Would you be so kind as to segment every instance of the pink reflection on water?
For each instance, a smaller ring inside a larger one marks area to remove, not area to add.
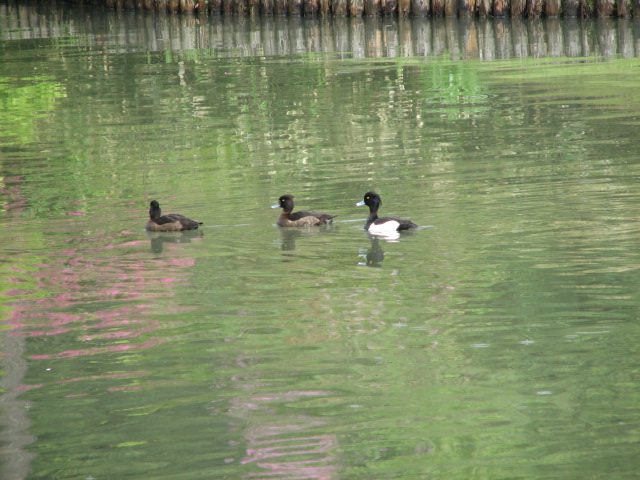
[[[23,296],[31,294],[35,292],[35,290],[29,289],[21,289],[15,288],[5,291],[4,294],[6,296]]]
[[[49,383],[44,383],[29,385],[22,385],[14,388],[15,391],[29,391],[29,390],[41,388],[48,385],[53,385],[75,383],[89,381],[93,381],[101,379],[113,379],[132,378],[149,375],[149,372],[145,371],[137,371],[135,372],[124,372],[99,375],[93,375],[59,380]]]
[[[137,385],[133,386],[129,386],[109,387],[107,390],[110,392],[131,391],[140,390],[143,388],[141,386]]]
[[[186,311],[194,308],[155,302],[155,298],[169,298],[174,296],[174,287],[186,283],[187,269],[195,264],[194,258],[150,258],[148,252],[148,240],[141,240],[138,231],[134,240],[104,246],[105,236],[96,234],[94,238],[82,237],[68,242],[73,247],[65,247],[49,258],[34,272],[15,267],[10,270],[29,275],[39,290],[10,289],[3,294],[17,297],[52,292],[44,298],[28,299],[11,303],[13,310],[6,322],[11,328],[7,334],[17,337],[32,338],[63,335],[79,331],[74,340],[51,344],[72,347],[52,352],[36,352],[29,357],[34,360],[50,360],[147,349],[168,341],[159,338],[143,339],[160,327],[159,321],[148,318],[149,313],[157,312],[161,307],[164,314]],[[102,302],[113,303],[128,302],[110,309],[93,309]],[[21,277],[12,276],[12,283],[25,283]],[[105,253],[124,249],[131,250],[124,254]],[[81,344],[101,342],[102,345],[76,346]],[[48,345],[40,343],[40,347]]]
[[[228,413],[243,420],[248,426],[244,434],[249,446],[246,451],[247,455],[239,464],[256,464],[264,471],[247,473],[244,478],[297,479],[332,480],[339,478],[336,464],[335,452],[339,445],[335,434],[326,434],[321,432],[322,427],[326,425],[326,421],[311,417],[303,413],[304,409],[293,409],[289,415],[284,413],[274,414],[283,411],[281,407],[309,397],[323,397],[331,394],[325,391],[295,391],[279,392],[247,397],[238,397],[232,401],[232,406]]]
[[[54,359],[59,359],[83,356],[88,356],[106,353],[134,351],[154,347],[167,341],[156,338],[148,341],[136,344],[122,344],[73,350],[68,350],[52,354],[32,355],[28,357],[35,360]]]

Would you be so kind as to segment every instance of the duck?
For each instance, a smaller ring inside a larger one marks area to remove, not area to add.
[[[203,224],[179,214],[170,214],[162,215],[161,209],[159,203],[154,199],[150,204],[149,214],[150,218],[146,225],[146,230],[154,232],[164,232],[190,230],[196,229]]]
[[[356,206],[361,206],[368,205],[370,212],[364,227],[365,230],[374,235],[387,235],[406,230],[416,229],[418,226],[409,220],[394,216],[388,216],[379,218],[377,213],[382,203],[380,195],[372,191],[365,193],[362,201],[357,203]]]
[[[294,197],[288,193],[279,197],[278,203],[271,206],[271,208],[282,208],[283,210],[277,221],[277,225],[281,227],[298,227],[322,225],[331,223],[336,216],[312,211],[300,211],[293,213],[292,212],[294,208]]]

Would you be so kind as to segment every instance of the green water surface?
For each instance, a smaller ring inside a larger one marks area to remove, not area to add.
[[[142,33],[137,23],[120,30],[134,16],[110,14],[108,28],[96,35],[88,17],[59,17],[60,29],[0,39],[0,296],[2,479],[80,479],[533,479],[638,478],[639,374],[640,61],[635,55],[599,54],[594,42],[587,55],[500,55],[453,55],[450,45],[435,54],[406,54],[394,20],[376,20],[385,36],[369,35],[364,55],[340,46],[266,54],[259,34],[251,47],[229,33],[224,43],[175,47],[167,37]],[[369,189],[383,197],[381,213],[407,216],[421,228],[398,239],[372,238],[362,228],[368,212],[354,206]],[[297,207],[338,214],[331,227],[283,230],[275,226],[278,211],[269,208],[283,193],[295,194]],[[205,223],[198,232],[146,235],[147,208],[153,198],[168,212],[180,212]],[[233,32],[235,19],[171,19],[176,30]],[[290,45],[299,39],[294,23],[279,18],[259,28]],[[580,29],[588,45],[603,25],[589,24]],[[474,38],[486,44],[485,25]]]

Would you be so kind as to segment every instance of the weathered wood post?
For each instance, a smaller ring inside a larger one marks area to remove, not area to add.
[[[545,57],[547,53],[546,50],[545,34],[543,26],[543,22],[539,19],[534,19],[527,23],[527,27],[529,46],[529,55],[534,58],[538,58]]]
[[[272,0],[260,0],[260,11],[262,15],[267,16],[272,16],[274,13],[274,1]]]
[[[512,18],[520,18],[523,16],[526,9],[526,0],[511,0],[510,10],[510,14]]]
[[[291,16],[301,16],[303,12],[303,4],[302,0],[289,0],[288,3],[288,14]]]
[[[348,3],[348,7],[349,15],[353,17],[359,17],[363,15],[364,11],[364,0],[349,0]]]
[[[274,0],[274,14],[278,16],[286,15],[288,11],[288,0]]]
[[[545,16],[554,18],[560,16],[561,12],[561,4],[560,0],[546,0],[545,11]]]
[[[473,31],[473,38],[471,38],[472,34],[471,26],[474,21],[466,14],[459,18],[459,29],[458,38],[459,48],[462,58],[468,58],[470,55],[475,57],[475,51],[477,51],[476,35]]]
[[[533,19],[540,18],[542,14],[543,5],[543,0],[527,0],[526,15],[529,18]]]
[[[503,17],[509,15],[510,8],[510,4],[509,0],[495,0],[493,8],[493,15],[497,17]]]
[[[578,14],[578,0],[565,0],[562,2],[563,12],[563,16],[568,17],[576,17]]]
[[[248,4],[248,0],[230,0],[234,3],[234,7],[233,9],[234,13],[235,13],[241,16],[246,16],[248,12],[249,8]]]
[[[411,6],[412,12],[414,16],[419,16],[424,17],[430,15],[430,0],[411,0],[412,5]]]
[[[614,5],[613,4],[613,0],[597,0],[596,4],[597,12],[598,17],[604,18],[612,16],[613,9]]]
[[[382,0],[382,13],[385,15],[391,16],[395,16],[397,13],[398,8],[398,4],[397,0]]]
[[[449,17],[456,16],[458,11],[458,0],[445,0],[444,5],[444,12],[445,16]]]
[[[458,0],[458,13],[460,17],[466,17],[473,16],[475,12],[475,0]]]
[[[223,4],[222,0],[210,0],[209,3],[209,11],[213,14],[218,15],[222,13]]]
[[[497,58],[513,58],[513,42],[511,36],[512,29],[510,28],[511,20],[503,16],[495,19],[496,47],[496,54]]]
[[[398,0],[398,12],[399,16],[404,17],[411,15],[411,0]]]
[[[631,6],[629,0],[617,0],[616,3],[616,13],[617,17],[621,18],[625,18],[630,16],[630,10]],[[636,15],[640,12],[636,11]]]
[[[319,0],[319,11],[320,15],[325,16],[326,16],[330,13],[331,9],[331,0]]]
[[[478,14],[480,17],[484,17],[488,16],[492,14],[492,4],[491,0],[478,0],[477,3],[477,10]]]
[[[595,4],[594,0],[578,0],[579,4],[578,12],[581,17],[585,18],[594,16],[595,10]]]
[[[440,17],[444,16],[444,10],[445,6],[444,4],[444,0],[431,0],[431,9],[432,15],[436,17]]]
[[[557,16],[546,20],[547,54],[552,57],[559,57],[563,56],[564,48],[564,38],[562,32],[561,23]]]
[[[364,14],[367,16],[379,16],[381,13],[381,7],[380,0],[364,0]]]
[[[248,0],[248,14],[253,17],[260,15],[261,11],[260,4],[260,0]]]
[[[479,36],[479,46],[482,53],[482,58],[489,60],[495,59],[496,55],[496,48],[495,39],[496,37],[494,27],[494,22],[485,17],[482,17],[479,22],[479,31],[481,32]]]
[[[630,58],[634,57],[633,33],[631,29],[631,23],[629,18],[625,18],[618,21],[617,23],[619,50],[622,58]]]
[[[332,11],[335,16],[339,17],[343,17],[347,15],[347,1],[345,0],[332,0]]]
[[[432,28],[431,49],[431,54],[435,56],[441,55],[442,53],[446,51],[446,29],[444,19],[440,17],[432,19]]]

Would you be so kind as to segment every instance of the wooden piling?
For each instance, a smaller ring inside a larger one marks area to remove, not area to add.
[[[234,0],[233,5],[234,3],[233,13],[234,13],[240,16],[246,16],[248,13],[249,9],[248,0]]]
[[[208,5],[209,7],[209,12],[215,15],[217,14],[218,15],[222,13],[223,5],[223,4],[222,0],[210,0]]]
[[[398,4],[397,0],[382,0],[381,4],[382,6],[382,13],[385,15],[390,16],[394,16],[397,14],[398,10]]]
[[[302,0],[288,0],[288,14],[291,16],[301,16],[303,12],[303,4]]]
[[[377,16],[381,14],[381,9],[380,0],[364,0],[364,14],[367,16]]]
[[[288,0],[274,0],[274,14],[278,16],[286,15],[288,12]]]
[[[445,7],[444,0],[431,0],[431,11],[433,16],[438,17],[443,17],[444,15],[444,11]]]
[[[617,0],[616,3],[616,16],[620,18],[626,18],[630,16],[630,10],[631,6],[630,4],[630,0]]]
[[[349,0],[348,3],[348,11],[350,16],[355,17],[359,17],[363,15],[364,11],[364,0]]]
[[[411,0],[398,0],[398,14],[402,17],[406,17],[410,15],[411,15]]]
[[[527,0],[526,15],[528,18],[535,19],[540,18],[542,14],[543,8],[543,4],[542,0]]]
[[[579,8],[578,0],[564,0],[563,5],[563,13],[562,11],[563,16],[568,17],[574,17],[578,16],[578,6]]]
[[[491,15],[492,13],[491,4],[491,0],[478,0],[477,3],[477,12],[480,17],[486,17]]]
[[[319,7],[319,13],[322,17],[326,16],[330,13],[331,5],[331,1],[329,0],[320,0],[318,1]]]
[[[319,8],[319,4],[318,0],[304,0],[303,5],[303,11],[305,16],[315,16],[318,14]]]
[[[510,10],[510,14],[511,18],[521,18],[524,14],[526,10],[526,0],[511,0]]]
[[[260,14],[264,16],[272,16],[274,12],[274,1],[272,0],[260,0],[259,5],[260,10]]]
[[[494,0],[493,15],[497,17],[503,17],[509,15],[510,5],[509,0]]]
[[[579,16],[586,18],[594,16],[595,12],[595,0],[578,0],[579,4]]]
[[[458,0],[445,0],[444,5],[444,13],[446,17],[449,17],[456,16],[458,12]]]
[[[558,17],[561,13],[561,4],[560,0],[546,0],[544,11],[546,17],[550,17],[553,18]]]
[[[345,17],[347,14],[347,0],[332,0],[332,11],[335,16],[340,17]]]
[[[598,17],[605,18],[612,16],[613,8],[613,0],[597,0],[596,5],[597,13]]]
[[[413,16],[425,17],[430,15],[430,0],[411,0],[411,8]]]
[[[458,12],[459,16],[464,17],[475,16],[475,0],[458,0]]]

